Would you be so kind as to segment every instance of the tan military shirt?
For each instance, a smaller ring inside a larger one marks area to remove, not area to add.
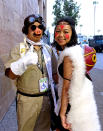
[[[35,65],[32,65],[28,66],[27,70],[19,77],[16,80],[16,85],[18,90],[25,93],[33,94],[41,92],[39,90],[39,82],[40,78],[45,77],[45,76],[48,77],[47,71],[44,59],[42,52],[42,48],[41,46],[40,50],[36,51],[36,49],[33,49],[37,52],[38,56],[38,60],[39,66]],[[8,68],[10,68],[10,64],[15,61],[17,61],[20,57],[21,59],[20,45],[17,45],[16,47],[11,50],[10,55],[10,59],[5,65],[6,70]],[[51,56],[52,64],[52,70],[53,74],[57,72],[57,60],[51,48],[47,45],[48,50]],[[26,42],[25,47],[25,51],[26,53],[29,49],[29,46]]]

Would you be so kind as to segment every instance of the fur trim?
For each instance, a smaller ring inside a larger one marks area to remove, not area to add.
[[[68,48],[64,48],[66,49],[60,54],[59,64],[62,63],[64,56],[69,56],[73,63],[74,68],[71,82],[70,87],[68,92],[69,96],[69,100],[71,107],[71,108],[67,115],[67,121],[72,124],[72,131],[99,131],[101,130],[98,116],[97,111],[96,103],[95,100],[94,95],[92,82],[88,79],[85,77],[85,73],[86,69],[85,66],[85,62],[83,53],[83,49],[78,45],[73,47]],[[63,83],[61,83],[61,79],[62,79],[60,76],[59,81],[59,85],[61,89],[59,90],[62,90],[62,87]],[[61,95],[59,93],[59,102],[60,100]],[[61,93],[61,91],[58,92]]]

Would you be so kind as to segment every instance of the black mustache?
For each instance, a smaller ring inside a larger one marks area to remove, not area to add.
[[[33,33],[33,36],[40,36],[42,34],[37,34]]]

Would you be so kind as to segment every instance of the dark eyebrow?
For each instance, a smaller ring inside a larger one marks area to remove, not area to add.
[[[71,30],[69,29],[65,29],[64,27],[64,30]]]
[[[65,31],[70,31],[72,29],[70,28],[64,28]],[[62,30],[60,28],[56,28],[56,30]]]
[[[66,29],[64,28],[65,31],[68,31],[72,29],[68,28],[70,29]]]

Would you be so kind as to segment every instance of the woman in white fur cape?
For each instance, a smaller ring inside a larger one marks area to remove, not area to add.
[[[57,50],[61,51],[59,56],[58,65],[58,73],[59,77],[58,90],[58,95],[59,97],[57,106],[56,113],[60,115],[62,125],[66,130],[73,131],[101,131],[101,129],[98,116],[96,104],[93,91],[93,86],[92,82],[90,78],[86,73],[85,61],[84,58],[83,49],[78,45],[77,44],[77,35],[75,29],[75,24],[74,20],[70,17],[64,17],[58,21],[55,30],[54,38],[55,36],[54,45],[55,45]],[[70,105],[70,107],[69,112],[67,109],[68,105]],[[64,130],[59,129],[62,131]]]

